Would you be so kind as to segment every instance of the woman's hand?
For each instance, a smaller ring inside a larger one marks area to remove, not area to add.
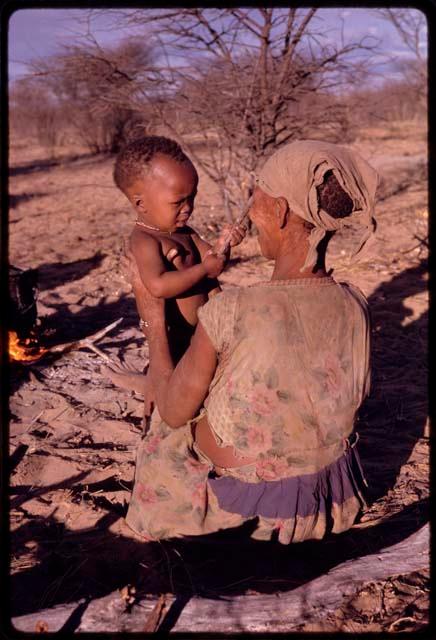
[[[210,250],[207,251],[203,259],[203,264],[206,269],[208,277],[215,278],[223,271],[225,264],[229,258],[230,252],[230,248],[240,243],[245,236],[248,227],[243,223],[225,225],[220,235]]]
[[[156,298],[152,296],[142,282],[134,256],[127,241],[124,247],[124,254],[121,259],[121,266],[127,281],[131,284],[135,298],[138,312],[142,321],[142,328],[147,338],[150,338],[154,330],[164,324],[164,308],[165,302],[163,298]]]

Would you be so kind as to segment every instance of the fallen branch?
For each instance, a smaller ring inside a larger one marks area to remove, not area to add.
[[[108,333],[122,322],[123,318],[122,317],[95,333],[79,340],[76,340],[45,348],[45,350],[41,357],[51,354],[58,353],[63,353],[84,348],[87,348],[93,351],[109,363],[116,366],[117,363],[96,346],[94,343],[104,337]]]
[[[147,619],[143,629],[144,632],[150,632],[152,633],[157,631],[167,604],[166,597],[164,594],[161,594],[156,604]]]
[[[231,633],[235,631],[262,632],[286,632],[293,631],[311,616],[322,615],[335,610],[364,584],[419,570],[429,565],[429,525],[427,524],[396,544],[359,558],[353,558],[334,567],[327,572],[289,590],[269,594],[229,596],[225,598],[214,599],[194,596],[184,608],[171,631],[183,633]],[[117,591],[103,597],[92,600],[83,614],[77,632],[93,633],[100,632],[115,632],[132,633],[144,631],[144,613],[150,613],[146,625],[158,624],[157,633],[166,619],[160,621],[163,608],[161,599],[144,598],[133,605],[131,613],[127,613]],[[22,632],[33,631],[36,620],[45,620],[53,633],[59,629],[82,600],[12,618],[13,627]],[[174,594],[166,594],[166,603],[170,606],[176,599]]]

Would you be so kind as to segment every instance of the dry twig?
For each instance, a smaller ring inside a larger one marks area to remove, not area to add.
[[[156,604],[145,623],[143,630],[145,632],[155,632],[157,631],[163,616],[163,613],[166,607],[167,603],[166,596],[165,594],[161,594]]]
[[[82,339],[56,345],[46,348],[46,351],[44,355],[56,353],[63,353],[83,348],[87,348],[93,351],[102,357],[104,360],[112,365],[117,365],[117,363],[113,360],[97,347],[96,347],[94,343],[104,337],[108,333],[122,322],[123,316],[117,320],[95,333]]]

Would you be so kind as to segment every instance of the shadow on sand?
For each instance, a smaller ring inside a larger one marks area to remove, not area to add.
[[[384,495],[394,484],[402,466],[408,459],[418,439],[423,436],[428,413],[428,312],[423,313],[417,320],[409,321],[412,312],[407,303],[407,298],[428,290],[427,269],[427,260],[422,260],[415,266],[407,269],[379,286],[369,298],[373,329],[372,334],[372,391],[360,412],[360,422],[357,426],[360,435],[359,450],[368,481],[370,498],[375,500]]]
[[[44,197],[48,193],[40,192],[33,193],[9,194],[9,205],[10,209],[13,209],[20,205],[36,198]],[[18,222],[18,220],[10,220],[9,223],[13,223]]]
[[[99,251],[89,258],[73,261],[68,263],[62,262],[50,263],[42,264],[37,267],[38,279],[38,290],[48,290],[64,284],[68,282],[72,282],[81,279],[95,269],[99,267],[106,254]]]
[[[128,584],[134,584],[139,598],[147,594],[174,593],[188,598],[195,595],[211,598],[219,598],[243,594],[249,589],[262,593],[288,592],[326,573],[336,566],[348,560],[377,552],[384,547],[398,543],[419,529],[428,520],[428,503],[424,500],[408,506],[401,512],[370,528],[353,530],[326,538],[323,542],[311,541],[285,547],[276,542],[257,542],[248,538],[253,526],[252,522],[236,529],[203,537],[201,541],[170,540],[157,543],[143,543],[111,533],[108,528],[120,518],[123,507],[118,503],[106,502],[106,513],[91,530],[73,532],[65,530],[64,525],[53,518],[31,517],[30,521],[14,532],[14,554],[24,553],[28,541],[38,542],[37,564],[10,577],[11,615],[17,616],[64,603],[101,597]],[[63,484],[70,488],[71,479]],[[80,477],[81,485],[87,479]]]
[[[56,158],[49,159],[45,158],[31,161],[9,167],[9,173],[10,177],[45,171],[53,168],[59,166],[73,163],[79,160],[96,159],[106,157],[107,154],[98,154],[94,152],[88,152],[81,154],[72,154]]]

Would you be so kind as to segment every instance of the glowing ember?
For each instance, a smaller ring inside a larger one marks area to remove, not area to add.
[[[36,336],[31,336],[21,341],[15,331],[9,331],[9,355],[11,360],[20,361],[34,361],[39,359],[47,350],[39,346]]]

